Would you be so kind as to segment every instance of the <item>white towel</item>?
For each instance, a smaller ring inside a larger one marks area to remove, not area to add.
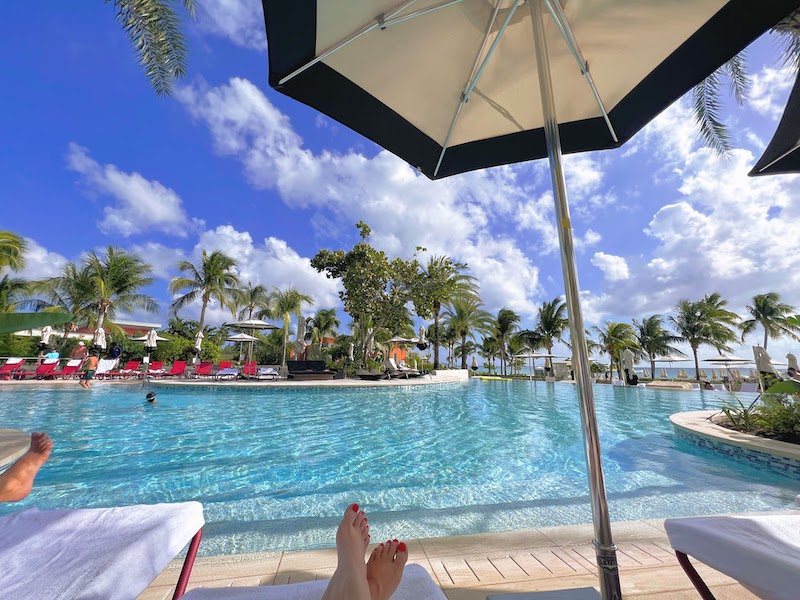
[[[169,504],[141,505],[114,508],[41,511],[35,508],[11,514],[0,519],[0,594],[4,600],[56,599],[61,600],[133,600],[144,590],[190,540],[204,524],[202,505],[196,502]]]
[[[253,587],[227,588],[195,588],[183,596],[183,600],[320,600],[328,584],[328,579],[294,584]],[[407,565],[404,570],[403,576],[399,587],[391,597],[391,600],[446,600],[445,596],[424,568],[419,565]]]
[[[766,516],[699,517],[666,520],[665,525],[672,547],[735,579],[760,598],[767,600],[797,600],[800,588],[800,515],[772,515]]]
[[[66,366],[72,367],[76,367],[80,365],[83,361],[83,359],[72,359],[68,361]]]

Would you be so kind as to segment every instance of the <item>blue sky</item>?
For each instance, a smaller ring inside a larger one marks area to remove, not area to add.
[[[243,279],[279,287],[294,285],[314,297],[316,308],[338,306],[335,284],[313,271],[307,261],[320,247],[349,248],[356,239],[354,224],[362,219],[373,228],[375,244],[393,254],[409,257],[417,244],[467,263],[480,282],[487,310],[514,307],[531,326],[537,304],[563,293],[546,162],[542,161],[430,182],[369,141],[268,88],[267,59],[260,3],[255,0],[204,0],[196,21],[187,25],[191,70],[172,99],[155,97],[107,3],[8,2],[0,28],[1,81],[0,114],[0,202],[4,208],[1,225],[30,239],[29,278],[54,275],[67,260],[79,260],[83,252],[113,244],[138,252],[154,265],[158,279],[150,291],[164,309],[156,320],[165,321],[170,298],[165,288],[179,258],[195,259],[201,249],[220,248],[238,258]],[[798,188],[795,176],[748,179],[745,175],[773,133],[793,80],[781,68],[776,41],[767,37],[756,42],[748,53],[754,84],[748,107],[727,106],[725,115],[735,134],[732,156],[722,160],[699,144],[685,99],[675,104],[621,149],[567,157],[566,165],[587,324],[668,313],[679,299],[719,291],[741,315],[753,294],[776,290],[791,304],[800,305]],[[796,343],[770,343],[772,356],[782,356]],[[220,322],[227,315],[212,310],[211,319]]]

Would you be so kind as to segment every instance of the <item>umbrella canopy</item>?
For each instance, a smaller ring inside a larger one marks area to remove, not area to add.
[[[753,362],[752,360],[744,358],[738,357],[732,355],[721,353],[719,356],[706,359],[703,361],[726,365],[733,364],[740,364]]]
[[[777,130],[764,153],[750,172],[748,176],[759,176],[777,174],[800,173],[800,72],[796,80]]]
[[[270,84],[278,90],[316,108],[381,145],[432,178],[548,156],[551,171],[576,380],[579,392],[601,594],[605,600],[621,597],[615,546],[612,539],[577,273],[561,153],[616,147],[628,139],[661,111],[800,5],[800,0],[774,0],[756,5],[750,0],[607,0],[602,3],[553,0],[346,0],[336,2],[263,0],[269,52]]]
[[[156,347],[156,343],[159,341],[170,341],[169,338],[165,338],[158,335],[155,329],[151,329],[146,335],[134,338],[131,338],[131,341],[144,342],[146,346],[151,347]]]
[[[688,361],[689,359],[685,357],[667,356],[665,357],[659,357],[653,360],[656,362],[665,362],[667,363]]]
[[[249,319],[247,320],[239,321],[231,323],[224,323],[223,326],[228,327],[261,331],[266,330],[277,330],[281,328],[259,319]]]
[[[401,336],[395,336],[388,340],[387,339],[387,343],[410,344],[414,344],[419,343],[420,340],[416,338],[405,338]]]
[[[244,333],[238,333],[230,336],[225,340],[228,342],[253,342],[258,341],[258,338]]]
[[[350,0],[338,2],[263,0],[268,40],[270,86],[331,116],[396,154],[429,177],[442,177],[470,170],[548,156],[530,11],[531,0],[454,0]],[[545,6],[556,18],[547,20],[543,38],[550,54],[561,127],[562,149],[567,153],[619,147],[675,100],[800,5],[796,0],[774,0],[756,5],[750,0],[672,0],[668,2],[606,0],[601,7],[591,2],[550,2]]]
[[[105,350],[107,347],[106,335],[104,330],[102,327],[97,329],[94,333],[93,338],[93,345],[101,349],[101,350]]]

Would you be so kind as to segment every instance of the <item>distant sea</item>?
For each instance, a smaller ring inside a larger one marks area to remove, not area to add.
[[[660,372],[662,368],[665,369],[668,379],[678,379],[678,372],[682,369],[686,371],[687,379],[695,379],[695,369],[686,367],[660,367],[657,362],[656,366],[655,377],[661,378]],[[700,366],[706,373],[706,377],[710,379],[712,376],[712,368],[716,371],[718,379],[723,376],[719,373],[727,373],[724,368],[720,370],[718,367],[710,367]],[[755,367],[750,365],[738,366],[733,365],[731,369],[738,369],[744,377],[750,377],[750,369]],[[650,371],[650,365],[638,365],[634,367],[638,376],[642,378],[644,369]],[[527,375],[530,371],[528,365],[520,371]],[[536,370],[538,376],[542,376],[541,367],[537,366]],[[616,377],[616,368],[614,371],[614,377]]]

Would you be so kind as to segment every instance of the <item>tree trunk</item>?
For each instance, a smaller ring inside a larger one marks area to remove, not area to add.
[[[501,366],[500,364],[501,372],[502,376],[507,376],[506,363],[505,341],[503,337],[499,335],[498,339],[500,346],[500,358]]]
[[[768,330],[765,324],[764,327],[765,330],[764,335],[764,343],[763,347],[765,351],[767,350],[768,336]]]
[[[651,378],[655,380],[655,355],[651,353],[650,357],[651,373]]]
[[[434,313],[433,350],[433,368],[438,370],[439,366],[439,315],[441,304],[435,300],[434,303]]]
[[[553,377],[554,376],[553,372],[552,357],[547,357],[545,365],[550,368],[545,370],[545,376]],[[547,346],[548,354],[552,354],[553,343],[551,339],[548,338],[547,342]]]
[[[287,356],[288,337],[289,331],[288,325],[284,317],[284,336],[283,345],[282,362],[282,366],[286,366]]]
[[[466,348],[466,334],[462,334],[461,353],[462,354],[461,359],[461,369],[466,370],[468,367],[467,363]]]
[[[697,347],[692,346],[693,356],[694,356],[695,370],[696,379],[699,383],[700,380],[699,371],[699,364],[698,360]]]
[[[203,332],[205,319],[206,310],[209,300],[203,299],[199,323],[198,332]]]

